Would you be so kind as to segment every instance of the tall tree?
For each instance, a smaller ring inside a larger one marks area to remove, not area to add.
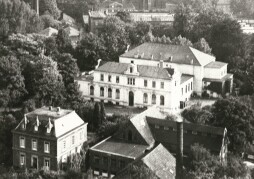
[[[40,0],[40,10],[39,8],[40,14],[47,14],[47,13],[51,15],[56,19],[58,19],[60,15],[60,12],[57,6],[57,4],[56,0]]]
[[[0,58],[0,106],[8,106],[10,107],[20,102],[22,98],[26,93],[25,85],[24,82],[24,78],[21,73],[21,64],[17,58],[13,56],[4,56]]]
[[[112,17],[106,17],[100,29],[99,30],[100,38],[101,38],[104,40],[106,48],[107,47],[104,60],[105,59],[108,61],[118,61],[119,56],[124,53],[128,45],[128,34],[126,33],[125,26],[124,22],[123,22],[117,17],[112,16]]]
[[[71,53],[72,55],[73,51],[73,48],[71,42],[71,40],[68,34],[64,29],[60,29],[58,32],[56,39],[56,42],[58,50],[61,53]]]
[[[203,38],[199,39],[199,41],[193,44],[193,47],[205,53],[210,54],[211,54],[212,49],[210,47],[207,41]]]
[[[4,37],[12,33],[29,33],[36,32],[40,31],[43,27],[39,17],[34,10],[31,9],[29,5],[28,6],[25,2],[18,0],[0,0],[0,37]]]

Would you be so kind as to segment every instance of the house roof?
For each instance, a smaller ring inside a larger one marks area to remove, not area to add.
[[[70,16],[64,13],[63,12],[61,21],[64,21],[69,24],[75,24],[75,20]]]
[[[29,113],[27,113],[15,130],[22,130],[21,128],[21,124],[22,124],[27,120],[27,126],[25,130],[27,132],[33,132],[34,130],[34,126],[38,118],[39,125],[38,128],[38,133],[42,134],[46,134],[46,129],[49,122],[49,120],[52,125],[52,129],[50,133],[50,135],[58,138],[67,133],[80,126],[84,124],[84,121],[77,115],[75,111],[72,110],[60,109],[60,112],[57,111],[57,108],[52,108],[51,110],[47,107],[43,107],[35,110]]]
[[[208,63],[210,64],[205,65],[205,68],[218,68],[219,69],[227,65],[227,63],[216,61],[212,62]]]
[[[151,107],[149,108],[143,112],[137,115],[130,119],[131,123],[134,125],[137,130],[147,143],[147,144],[151,146],[153,145],[155,141],[153,137],[152,133],[146,120],[146,118],[147,116],[152,117],[165,118],[166,116],[167,115],[161,112],[155,107]]]
[[[182,84],[189,80],[193,78],[193,76],[192,75],[188,75],[182,74],[181,79],[181,84]]]
[[[89,14],[90,17],[93,18],[105,18],[106,16],[103,12],[97,11],[90,11]]]
[[[143,44],[127,52],[120,56],[121,57],[134,58],[139,54],[144,54],[142,58],[139,59],[141,59],[154,61],[158,61],[162,60],[166,62],[176,63],[179,64],[183,64],[199,66],[204,66],[215,60],[215,57],[204,53],[200,51],[188,46],[174,45],[165,44],[157,43],[143,43]],[[153,58],[150,57],[153,56]]]
[[[161,79],[165,79],[169,80],[173,77],[170,76],[174,73],[173,69],[159,68],[161,67],[151,66],[137,65],[137,71],[139,72],[139,76],[144,77]],[[112,73],[120,74],[124,74],[124,72],[128,70],[128,69],[131,64],[125,63],[107,62],[95,70],[96,71]]]
[[[145,150],[150,146],[146,145],[141,145],[137,144],[129,143],[125,141],[113,138],[110,137],[103,141],[97,144],[91,148],[91,150],[98,151],[114,155],[122,156],[130,158],[135,159],[144,154]]]
[[[47,28],[39,32],[39,34],[41,34],[50,37],[48,36],[52,36],[54,34],[58,35],[56,34],[58,34],[58,30],[54,28],[50,27]]]
[[[64,30],[67,32],[70,37],[73,36],[79,36],[80,34],[80,32],[76,29],[72,27],[68,26],[70,27],[65,28]]]
[[[144,157],[140,160],[159,178],[162,179],[175,179],[176,171],[176,160],[174,156],[161,144],[159,144],[159,145]]]

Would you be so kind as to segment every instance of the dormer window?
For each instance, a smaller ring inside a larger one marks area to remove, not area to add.
[[[38,117],[37,115],[36,121],[34,125],[34,131],[37,132],[38,130],[38,128],[40,124]]]
[[[50,134],[51,130],[53,126],[52,122],[51,124],[50,117],[48,123],[46,126],[47,130],[47,134]]]

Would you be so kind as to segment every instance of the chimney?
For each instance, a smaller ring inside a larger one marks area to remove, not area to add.
[[[49,110],[52,111],[53,107],[51,106],[49,106]]]
[[[97,61],[97,65],[95,67],[96,70],[100,65],[100,62],[103,60],[99,59]]]
[[[176,179],[182,179],[183,177],[183,124],[182,120],[180,123],[178,120],[177,125],[177,148],[176,165]]]
[[[57,107],[57,112],[60,112],[61,110],[61,108],[59,107]]]

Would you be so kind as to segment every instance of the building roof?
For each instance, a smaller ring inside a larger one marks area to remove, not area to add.
[[[75,36],[79,36],[80,34],[80,32],[76,29],[72,27],[68,26],[70,27],[68,27],[64,29],[68,34],[70,37]]]
[[[162,13],[146,12],[130,12],[131,19],[133,19],[135,21],[139,21],[156,22],[173,22],[174,20],[174,14],[166,13]]]
[[[76,22],[72,17],[64,13],[62,13],[62,16],[61,21],[64,22],[65,22],[71,25],[75,24]]]
[[[175,179],[176,171],[176,160],[174,156],[161,144],[159,144],[159,145],[144,157],[140,160],[159,178],[162,179]]]
[[[193,78],[193,76],[192,75],[188,75],[182,74],[181,79],[181,83],[179,84],[182,84],[189,80]]]
[[[172,73],[174,73],[173,69],[169,69],[153,66],[151,66],[137,65],[137,71],[139,72],[139,76],[144,77],[160,79],[165,79],[170,80],[172,75]],[[96,71],[112,73],[120,74],[124,74],[124,72],[126,72],[131,64],[126,63],[108,62],[107,62],[95,70]]]
[[[213,62],[208,63],[210,64],[205,65],[205,68],[218,68],[219,69],[227,65],[227,63],[217,61],[213,61]]]
[[[139,54],[143,54],[143,57],[139,59],[141,59],[154,61],[158,61],[162,60],[166,62],[176,63],[179,64],[183,64],[199,66],[204,66],[215,60],[215,57],[204,53],[200,51],[188,46],[174,45],[165,44],[157,43],[143,43],[143,44],[127,52],[120,56],[121,57],[134,58]]]
[[[93,18],[105,18],[106,16],[103,12],[99,11],[90,11],[89,14],[90,17]]]
[[[135,159],[139,157],[144,154],[145,150],[150,146],[146,145],[141,145],[137,144],[129,143],[125,141],[113,138],[110,137],[103,141],[97,144],[91,148],[91,150],[98,151],[114,155],[122,156],[130,158]]]
[[[84,124],[84,121],[77,115],[75,111],[71,110],[61,109],[58,112],[56,108],[49,109],[49,107],[43,107],[35,110],[29,113],[27,113],[15,130],[22,130],[21,128],[21,124],[23,124],[26,120],[27,122],[25,131],[28,132],[33,132],[34,131],[34,127],[38,119],[38,125],[39,123],[38,129],[38,133],[42,134],[44,133],[45,135],[47,127],[48,123],[49,125],[49,120],[52,125],[51,136],[57,137],[57,138],[62,136],[63,135]]]
[[[54,28],[50,27],[47,28],[39,32],[39,34],[41,34],[49,37],[50,36],[54,35],[53,34],[57,35],[58,34],[58,30]]]

